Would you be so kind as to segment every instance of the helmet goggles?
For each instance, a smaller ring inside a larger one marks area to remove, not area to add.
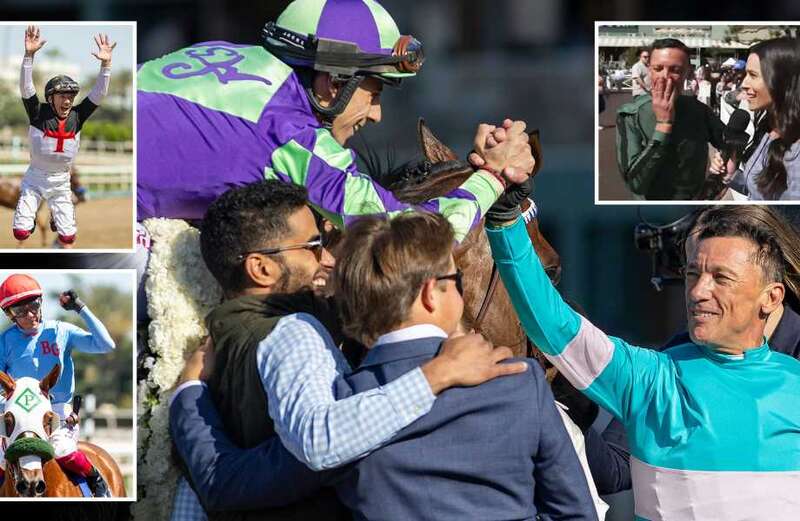
[[[67,94],[77,94],[79,91],[79,84],[67,76],[57,76],[48,81],[45,90],[45,96],[48,97],[56,93]]]
[[[316,70],[346,77],[361,75],[373,76],[390,85],[398,85],[403,77],[415,75],[421,68],[425,60],[425,56],[422,43],[409,35],[400,36],[394,46],[391,55],[368,53],[362,52],[357,44],[350,42],[321,38],[311,35],[305,35],[282,28],[274,22],[267,22],[262,32],[265,48],[293,64],[312,67]]]
[[[41,309],[42,303],[41,297],[36,297],[36,298],[28,300],[9,306],[7,310],[12,317],[15,318],[25,317],[28,313],[32,313],[38,316]]]

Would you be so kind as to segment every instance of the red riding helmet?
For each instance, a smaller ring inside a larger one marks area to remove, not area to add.
[[[24,300],[37,297],[41,297],[43,293],[40,284],[33,278],[24,274],[15,274],[8,277],[0,286],[0,309],[6,310],[11,306]]]

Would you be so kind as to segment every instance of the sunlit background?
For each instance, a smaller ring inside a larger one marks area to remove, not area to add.
[[[134,30],[132,24],[87,24],[57,25],[40,23],[40,37],[47,42],[34,56],[33,69],[34,86],[40,102],[45,102],[44,88],[47,81],[57,75],[66,75],[79,82],[80,90],[75,102],[79,104],[92,89],[100,69],[100,62],[90,53],[98,51],[94,36],[101,33],[117,44],[113,52],[111,77],[107,96],[81,129],[81,147],[73,166],[72,175],[86,191],[89,200],[76,206],[79,233],[76,248],[130,248],[132,235],[133,147],[133,112]],[[0,230],[0,248],[13,248],[18,246],[10,231],[16,192],[30,161],[28,130],[29,121],[20,97],[20,68],[24,52],[24,38],[26,23],[0,23]],[[50,247],[55,238],[47,227],[40,227],[23,246],[29,248]],[[41,208],[39,221],[47,223],[47,209]]]
[[[72,352],[75,373],[75,394],[83,397],[81,415],[81,439],[97,444],[111,454],[119,465],[125,479],[126,490],[132,491],[135,468],[135,452],[133,422],[133,287],[135,283],[132,271],[101,271],[65,272],[24,270],[0,270],[0,283],[13,273],[24,273],[36,278],[44,292],[42,312],[44,320],[56,320],[68,322],[88,331],[87,325],[76,312],[63,309],[58,301],[59,294],[72,289],[97,318],[106,326],[116,346],[112,353],[96,354]],[[0,331],[13,326],[4,313],[0,323]]]

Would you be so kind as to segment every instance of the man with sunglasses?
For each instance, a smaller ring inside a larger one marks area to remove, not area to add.
[[[339,499],[361,519],[484,519],[493,518],[534,519],[539,513],[555,519],[597,519],[585,479],[540,367],[523,364],[527,371],[475,387],[454,388],[440,393],[424,415],[412,408],[402,414],[415,416],[390,441],[369,447],[369,455],[349,467],[320,475],[320,482],[335,486]],[[344,331],[371,347],[360,368],[349,376],[327,382],[340,400],[336,404],[357,403],[362,413],[352,412],[348,423],[333,425],[330,415],[314,429],[340,429],[357,444],[385,429],[387,419],[364,411],[377,407],[370,403],[405,385],[404,400],[393,399],[398,412],[404,410],[417,392],[408,379],[442,357],[443,341],[459,329],[463,308],[461,276],[452,258],[453,230],[443,217],[433,214],[406,213],[390,221],[367,217],[354,224],[345,235],[333,280]],[[208,459],[213,468],[205,474],[194,472],[193,477],[218,480],[229,484],[228,507],[240,509],[278,499],[283,487],[272,472],[290,472],[291,466],[270,464],[270,457],[277,459],[276,449],[264,443],[253,446],[237,438],[224,405],[217,402],[216,413],[202,387],[195,386],[181,390],[171,408],[172,433],[184,455],[180,442],[192,433],[197,446],[213,447],[214,457]],[[259,353],[259,368],[269,368],[275,359],[292,357],[297,351],[305,352],[311,367],[302,378],[297,371],[264,375],[263,386],[270,397],[268,408],[274,418],[312,392],[311,374],[325,370],[319,356],[311,357],[308,340],[317,336],[321,352],[336,344],[337,329],[331,329],[319,313],[298,313],[279,320],[270,336],[293,340]],[[227,368],[229,357],[221,354],[215,337],[217,357],[209,385],[212,389],[221,362]],[[302,454],[276,420],[275,426],[286,446],[303,461]],[[291,483],[294,496],[308,487],[308,478]],[[342,356],[334,356],[343,374],[349,373]],[[321,461],[327,468],[348,462]],[[282,388],[286,396],[273,400],[274,392]],[[208,423],[197,423],[198,411],[202,411]]]
[[[541,368],[534,361],[526,372],[473,387],[450,388],[439,395],[430,412],[398,433],[389,443],[357,463],[336,485],[340,498],[361,519],[597,519],[586,480]],[[354,224],[345,236],[332,280],[345,331],[370,348],[359,369],[337,385],[356,393],[386,385],[436,356],[444,339],[458,331],[463,312],[461,272],[456,269],[452,253],[453,229],[441,215],[409,212],[394,219],[366,218]],[[313,317],[301,317],[313,325]]]
[[[110,353],[116,345],[106,329],[73,290],[62,293],[58,299],[63,309],[76,311],[89,327],[88,332],[67,322],[42,320],[42,288],[34,278],[24,274],[15,274],[8,277],[0,286],[0,307],[14,324],[0,335],[0,370],[15,378],[30,377],[42,380],[56,364],[60,364],[62,371],[56,384],[50,391],[53,410],[61,417],[61,426],[52,433],[49,440],[53,447],[56,460],[65,471],[84,477],[94,497],[105,497],[109,495],[106,482],[89,460],[77,447],[79,436],[79,416],[71,409],[75,385],[72,351],[96,354]],[[0,466],[5,467],[4,454],[0,454]],[[4,474],[0,468],[0,478]],[[4,445],[0,451],[4,453]]]
[[[333,301],[318,296],[335,261],[324,247],[303,188],[271,180],[229,190],[209,207],[201,227],[201,250],[207,266],[222,287],[226,300],[206,318],[215,353],[214,368],[207,379],[208,391],[196,381],[183,382],[174,393],[170,411],[171,433],[197,492],[214,519],[244,519],[249,515],[219,510],[271,507],[252,516],[279,519],[335,519],[338,513],[349,518],[329,490],[319,492],[324,478],[311,471],[338,467],[369,453],[426,412],[443,389],[456,385],[476,385],[494,377],[525,370],[524,364],[497,364],[511,354],[506,348],[495,349],[475,334],[446,342],[441,355],[383,387],[352,395],[333,395],[333,383],[352,369],[338,347],[348,347]],[[208,442],[209,424],[216,416],[218,410],[227,433],[239,447],[254,448],[252,457],[242,458],[217,449],[217,444]],[[197,519],[198,513],[189,513],[196,501],[181,483],[172,519]],[[297,318],[300,311],[316,318],[317,330]],[[200,405],[210,392],[215,405]],[[452,234],[441,238],[452,246]],[[288,509],[274,508],[292,503]]]

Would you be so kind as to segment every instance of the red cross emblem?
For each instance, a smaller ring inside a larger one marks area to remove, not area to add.
[[[55,152],[64,152],[63,146],[66,139],[75,139],[76,131],[65,132],[65,127],[66,119],[60,120],[58,122],[58,131],[45,130],[44,136],[51,137],[57,139],[57,142]]]

